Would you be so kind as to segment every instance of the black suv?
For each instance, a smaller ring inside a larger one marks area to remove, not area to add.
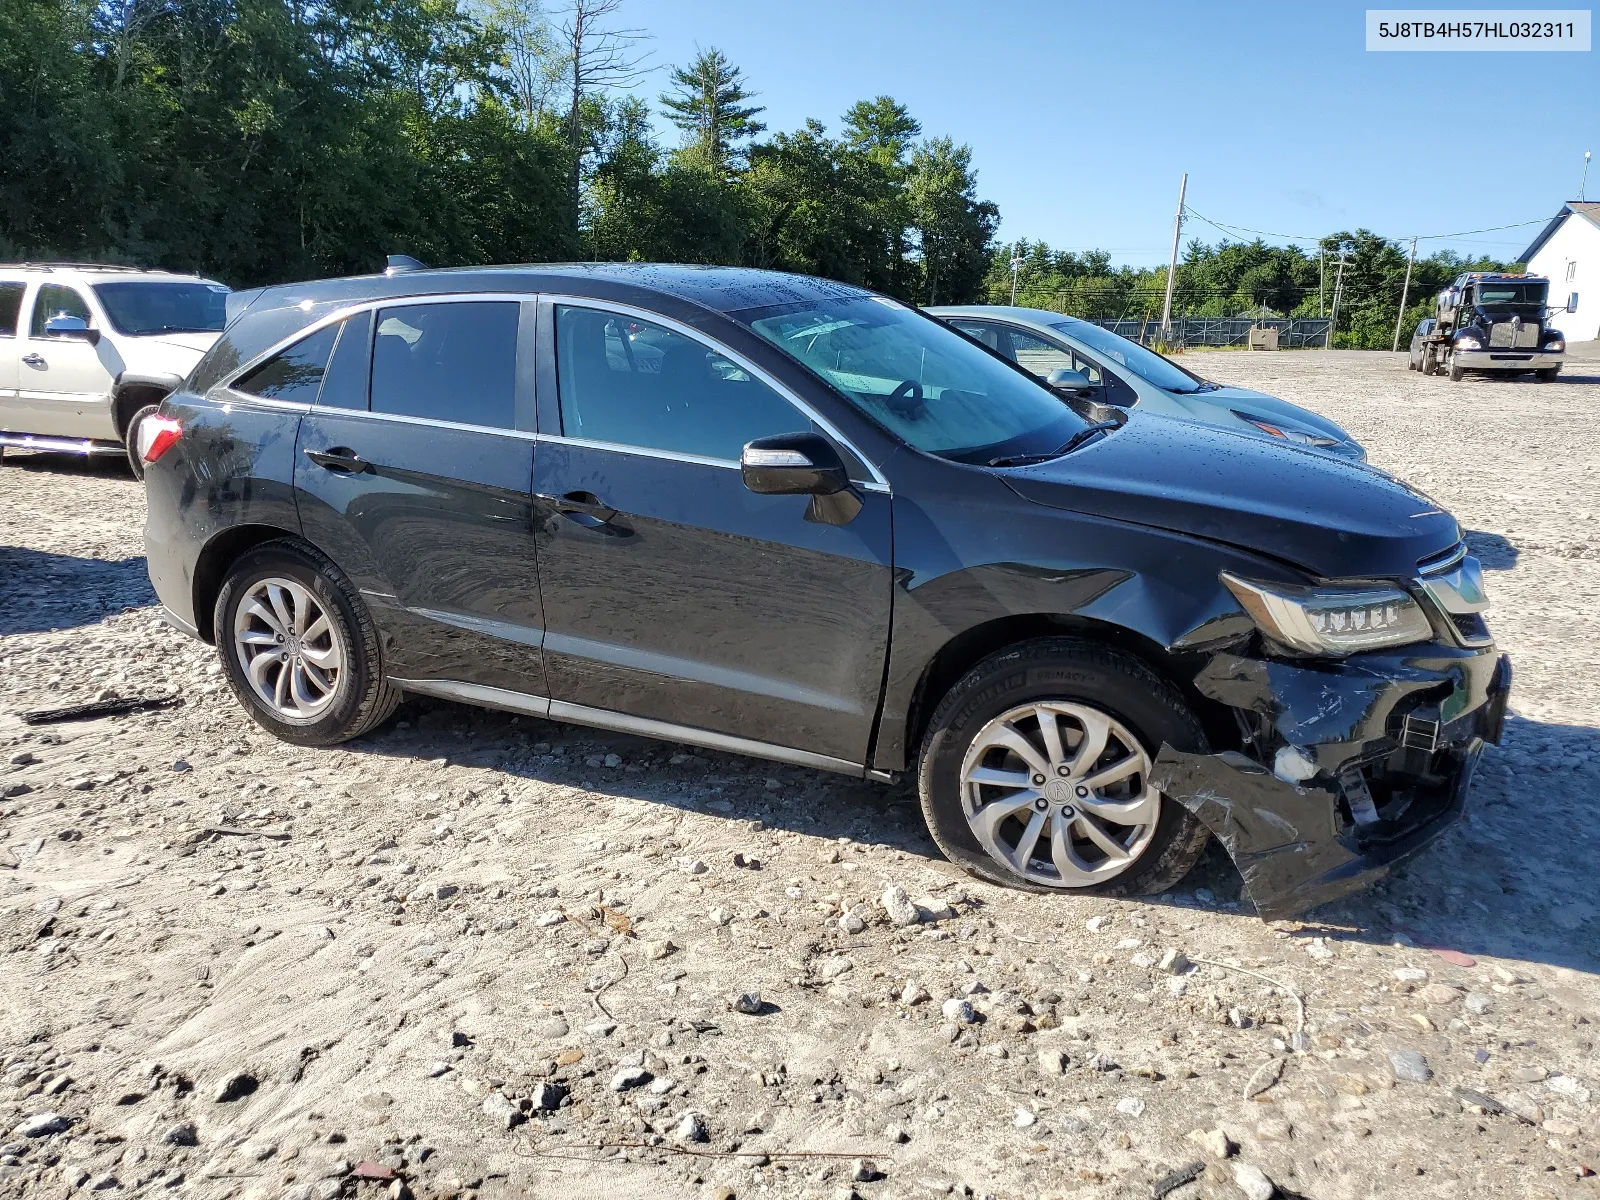
[[[915,773],[929,829],[950,859],[992,880],[1044,890],[1160,891],[1181,879],[1214,833],[1232,855],[1261,914],[1286,915],[1362,885],[1458,815],[1482,741],[1499,739],[1510,675],[1484,624],[1480,573],[1451,517],[1413,489],[1373,468],[1195,423],[1095,407],[1062,396],[960,332],[891,299],[834,282],[747,270],[638,264],[394,272],[236,294],[228,330],[145,432],[148,570],[173,624],[216,645],[228,681],[255,720],[289,742],[329,746],[385,721],[404,692],[441,697],[880,779]]]

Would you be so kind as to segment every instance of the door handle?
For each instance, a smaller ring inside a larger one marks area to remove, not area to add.
[[[535,499],[547,504],[565,515],[591,518],[596,524],[606,524],[618,515],[617,510],[606,504],[591,492],[575,491],[562,495],[536,494]]]
[[[47,363],[45,359],[37,353],[31,353],[21,358],[21,362],[32,367],[41,368],[46,367]]]
[[[329,470],[341,473],[360,473],[373,471],[373,464],[358,457],[353,450],[345,447],[335,447],[325,452],[304,449],[304,454],[310,461]]]

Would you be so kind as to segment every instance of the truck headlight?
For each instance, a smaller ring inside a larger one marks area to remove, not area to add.
[[[1464,336],[1455,340],[1454,344],[1454,348],[1458,350],[1480,350],[1484,347],[1482,341],[1476,337],[1470,336]]]
[[[1221,579],[1262,632],[1274,640],[1310,655],[1340,655],[1431,640],[1433,628],[1420,607],[1406,592],[1396,587],[1375,584],[1344,587],[1310,587],[1249,581],[1223,571]]]
[[[1543,345],[1542,349],[1547,352],[1564,352],[1565,347],[1564,340],[1557,338],[1548,341]]]

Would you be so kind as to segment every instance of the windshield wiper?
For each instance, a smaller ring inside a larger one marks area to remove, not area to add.
[[[1094,423],[1077,432],[1062,446],[1051,452],[997,457],[988,461],[986,465],[992,467],[1007,467],[1047,461],[1063,456],[1100,434],[1120,427],[1127,419],[1124,413],[1118,418]]]

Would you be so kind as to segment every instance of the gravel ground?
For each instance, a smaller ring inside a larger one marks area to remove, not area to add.
[[[333,751],[298,751],[257,732],[222,685],[210,652],[159,624],[141,560],[142,494],[118,465],[10,455],[0,474],[0,831],[0,1194],[48,1197],[83,1191],[255,1198],[361,1196],[935,1197],[1211,1197],[1600,1197],[1596,969],[1600,930],[1590,871],[1600,849],[1592,803],[1600,777],[1600,625],[1598,362],[1549,385],[1419,378],[1388,354],[1190,355],[1204,373],[1304,402],[1349,426],[1379,465],[1410,478],[1459,515],[1490,572],[1494,629],[1518,670],[1507,746],[1487,754],[1466,821],[1377,890],[1297,922],[1260,923],[1223,857],[1210,855],[1179,894],[1135,902],[1019,895],[963,878],[936,856],[908,790],[431,702],[411,702],[374,737]],[[182,708],[32,729],[17,714],[97,695],[179,694]]]

